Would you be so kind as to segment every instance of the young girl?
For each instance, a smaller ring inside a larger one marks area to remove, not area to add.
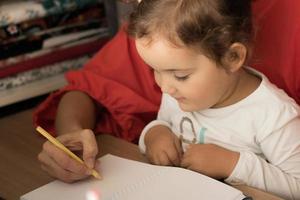
[[[153,69],[156,81],[163,93],[162,100],[157,120],[153,121],[144,128],[139,142],[140,148],[153,164],[179,166],[199,172],[217,179],[223,179],[230,184],[244,184],[255,187],[288,199],[300,199],[300,131],[299,108],[296,103],[281,90],[269,82],[267,78],[262,74],[245,65],[249,55],[252,36],[251,15],[251,0],[143,0],[132,14],[128,28],[128,33],[136,39],[136,47],[141,58]]]

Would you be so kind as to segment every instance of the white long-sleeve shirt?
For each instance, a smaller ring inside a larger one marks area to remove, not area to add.
[[[299,116],[300,110],[297,104],[281,90],[274,85],[270,83],[266,77],[261,74],[262,81],[259,87],[251,94],[246,98],[235,104],[226,107],[214,109],[209,109],[197,112],[185,112],[180,109],[176,100],[167,94],[163,94],[161,106],[158,115],[157,120],[151,122],[144,128],[139,141],[140,151],[145,152],[144,138],[150,128],[157,125],[163,125],[167,126],[178,136],[182,135],[186,139],[191,140],[195,138],[196,143],[212,143],[240,153],[240,157],[232,173],[225,181],[230,184],[234,185],[239,184],[244,184],[261,189],[287,199],[295,199],[300,200],[300,120]],[[186,120],[182,125],[183,132],[181,134],[180,123],[184,116],[191,120],[192,124]],[[192,125],[194,126],[194,132],[193,134]]]

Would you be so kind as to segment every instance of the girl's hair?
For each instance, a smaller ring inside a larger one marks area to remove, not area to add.
[[[178,47],[185,46],[202,52],[207,56],[214,60],[217,64],[224,65],[223,58],[228,55],[234,59],[237,55],[233,52],[229,51],[231,45],[236,42],[242,43],[249,49],[252,39],[251,6],[251,0],[142,0],[137,6],[129,18],[129,23],[127,29],[128,34],[136,38],[140,38],[147,37],[151,40],[157,34],[162,35],[170,42]]]

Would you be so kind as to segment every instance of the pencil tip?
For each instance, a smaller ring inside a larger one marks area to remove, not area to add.
[[[102,180],[102,178],[98,172],[94,170],[93,169],[92,175],[97,179]]]

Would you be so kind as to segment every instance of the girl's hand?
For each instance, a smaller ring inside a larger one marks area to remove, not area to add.
[[[181,163],[182,167],[192,170],[216,179],[224,179],[230,176],[238,161],[239,157],[239,153],[224,148],[213,144],[191,144],[187,149],[183,156]]]
[[[98,152],[98,148],[95,137],[93,131],[87,129],[76,131],[71,133],[60,135],[57,139],[69,149],[75,152],[80,152],[80,156],[88,167],[80,163],[72,158],[64,152],[56,147],[48,141],[44,143],[42,151],[38,154],[38,159],[41,164],[42,169],[47,172],[52,176],[66,182],[70,183],[79,180],[83,179],[91,175],[91,171],[95,166],[95,160]]]
[[[182,150],[181,143],[178,137],[168,128],[164,126],[157,126],[152,128],[151,128],[147,134],[145,135],[146,155],[149,160],[152,164],[168,166],[179,166],[182,154]]]

